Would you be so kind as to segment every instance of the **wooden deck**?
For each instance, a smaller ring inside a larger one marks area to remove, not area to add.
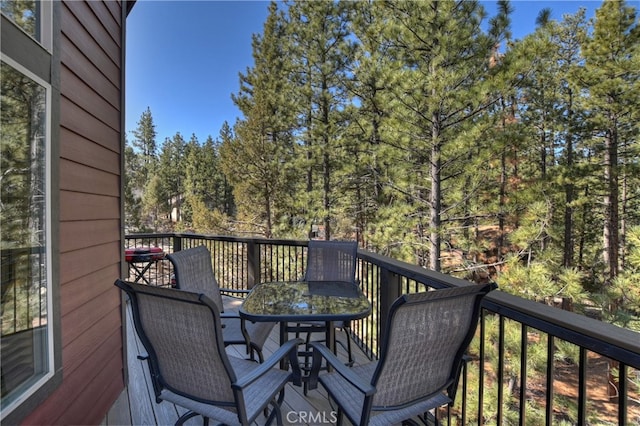
[[[185,410],[180,407],[165,401],[156,404],[146,361],[138,360],[137,355],[146,353],[134,330],[130,309],[127,309],[127,319],[126,323],[128,355],[129,383],[109,412],[102,424],[106,426],[141,425],[173,425],[178,418]],[[282,406],[282,412],[284,424],[301,425],[334,424],[336,410],[332,407],[327,395],[322,387],[309,391],[305,397],[302,388],[288,384],[285,391],[285,399]],[[278,327],[276,326],[265,344],[264,353],[265,359],[279,347]],[[245,358],[244,347],[227,347],[228,353]],[[357,345],[352,345],[354,352],[356,363],[367,361],[366,356],[358,350]],[[202,417],[196,417],[188,420],[187,425],[202,425]],[[264,425],[266,420],[263,416],[254,423],[258,425]],[[338,338],[345,339],[344,333],[338,333]],[[347,353],[339,353],[345,360]],[[345,417],[345,423],[349,423]]]

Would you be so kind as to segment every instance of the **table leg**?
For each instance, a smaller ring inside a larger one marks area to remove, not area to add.
[[[335,343],[335,329],[334,325],[332,321],[326,321],[325,326],[326,327],[325,332],[325,337],[326,339],[325,344],[337,357],[337,349]],[[327,363],[327,370],[330,371],[330,367]]]
[[[148,285],[150,285],[150,283],[144,275],[150,268],[151,267],[153,262],[148,262],[145,266],[145,267],[141,269],[134,263],[129,263],[130,267],[136,272],[136,277],[134,280],[136,283],[142,280]]]
[[[279,321],[280,333],[279,339],[280,341],[280,346],[282,346],[288,339],[287,324],[285,321],[281,321],[280,323]],[[280,360],[280,368],[283,370],[288,370],[288,360],[286,357]]]

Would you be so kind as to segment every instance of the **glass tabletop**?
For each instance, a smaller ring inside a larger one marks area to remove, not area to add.
[[[240,314],[251,321],[303,321],[307,320],[328,321],[344,321],[363,318],[369,315],[372,305],[356,284],[347,282],[328,281],[316,282],[312,281],[306,282],[295,281],[293,282],[276,282],[262,283],[253,288],[243,303],[240,309]]]

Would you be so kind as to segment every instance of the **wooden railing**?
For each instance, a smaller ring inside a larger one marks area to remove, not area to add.
[[[640,333],[495,290],[485,298],[479,330],[470,348],[455,406],[436,415],[447,418],[451,424],[558,424],[563,421],[569,424],[640,424]],[[222,287],[249,289],[259,282],[295,279],[302,276],[305,263],[307,241],[276,240],[183,234],[138,234],[126,236],[127,247],[144,246],[158,246],[169,252],[199,245],[206,245],[211,252],[214,269]],[[357,278],[373,306],[372,316],[352,323],[353,337],[370,359],[376,359],[388,309],[400,294],[470,284],[465,281],[360,249]],[[148,271],[150,279],[159,285],[170,285],[172,272],[169,262],[159,262]]]

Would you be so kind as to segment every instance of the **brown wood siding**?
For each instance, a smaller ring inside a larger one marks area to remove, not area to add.
[[[124,388],[122,349],[122,329],[119,290],[112,284],[119,276],[122,245],[120,230],[121,219],[120,200],[121,126],[121,46],[125,43],[121,38],[121,2],[83,1],[64,1],[60,8],[61,34],[59,34],[60,63],[60,142],[59,153],[60,221],[59,225],[60,299],[63,375],[63,384],[25,420],[24,424],[99,424]]]
[[[119,208],[119,199],[111,197],[65,191],[61,191],[60,202],[61,204],[60,209],[61,221],[68,220],[97,220],[119,218],[120,213]]]
[[[66,129],[61,129],[61,139],[66,142],[61,148],[60,156],[71,161],[88,166],[114,174],[119,173],[119,167],[118,163],[120,154],[96,144],[90,144],[86,143],[86,139]]]

